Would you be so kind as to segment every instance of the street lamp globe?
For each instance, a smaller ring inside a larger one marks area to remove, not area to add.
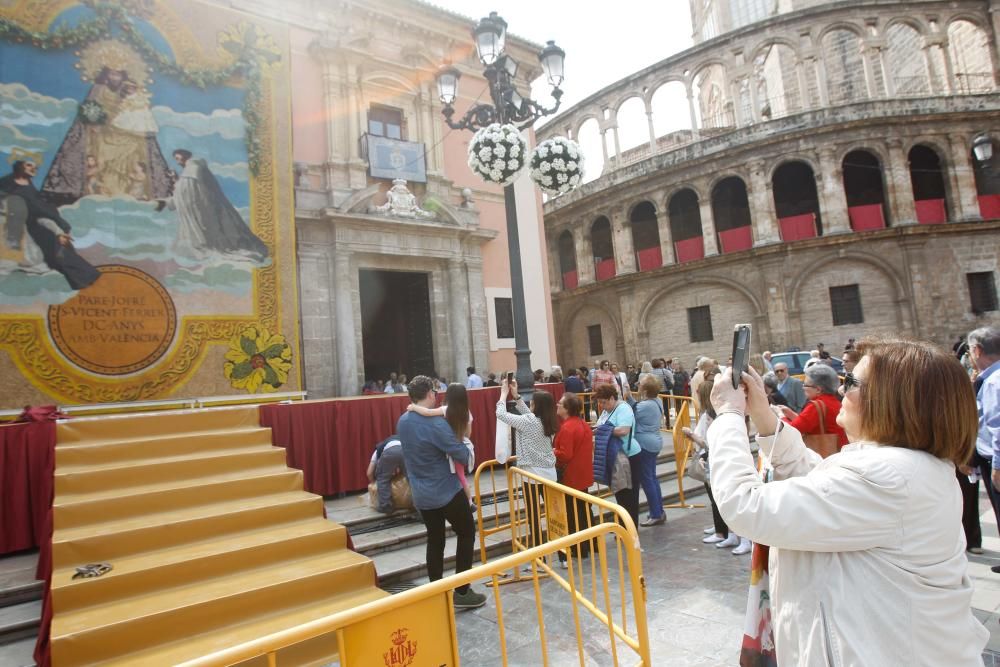
[[[564,50],[554,44],[554,40],[549,40],[539,55],[540,62],[550,85],[557,88],[560,86],[564,78],[564,64],[565,54]]]
[[[453,104],[457,96],[457,91],[458,81],[461,75],[458,69],[451,65],[445,65],[439,71],[437,75],[437,84],[440,101],[444,104],[449,106]]]
[[[972,146],[973,153],[977,161],[983,163],[988,162],[992,159],[994,151],[993,142],[989,135],[982,133],[977,136],[973,139]]]
[[[493,11],[489,16],[481,19],[473,33],[479,58],[482,63],[487,66],[493,65],[502,54],[505,45],[506,29],[506,22]]]

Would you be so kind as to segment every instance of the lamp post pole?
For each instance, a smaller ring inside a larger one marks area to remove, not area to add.
[[[555,113],[558,109],[562,92],[559,87],[563,79],[563,64],[565,53],[550,40],[539,54],[539,59],[553,89],[551,94],[557,103],[550,109],[518,93],[514,83],[518,66],[511,56],[504,53],[507,23],[493,11],[489,16],[480,20],[473,33],[478,55],[485,68],[483,74],[488,83],[492,104],[477,104],[471,107],[461,119],[454,120],[454,106],[460,72],[451,65],[445,65],[438,74],[437,79],[440,99],[444,105],[442,113],[448,126],[454,129],[476,130],[494,123],[511,124],[522,130],[532,125],[538,118]],[[528,334],[526,308],[515,191],[513,183],[504,186],[504,196],[511,280],[512,304],[515,340],[516,376],[519,392],[527,401],[533,392],[534,378]]]

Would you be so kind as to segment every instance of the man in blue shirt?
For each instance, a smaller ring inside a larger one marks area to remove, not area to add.
[[[457,537],[456,556],[456,574],[470,569],[472,564],[476,529],[469,503],[456,475],[450,469],[448,457],[467,466],[469,458],[468,450],[442,416],[427,417],[408,411],[398,419],[396,432],[402,444],[402,451],[415,507],[419,510],[427,531],[426,559],[429,579],[433,582],[442,578],[445,541],[445,520],[450,524]],[[412,403],[427,408],[435,408],[434,382],[429,376],[417,375],[408,384],[408,393]],[[456,608],[475,608],[485,604],[486,597],[466,585],[455,589],[454,604]]]
[[[974,466],[978,467],[985,484],[999,524],[1000,522],[1000,451],[1000,328],[992,327],[983,327],[970,333],[967,339],[970,360],[978,373],[974,382],[979,420],[979,427],[973,461]],[[1000,566],[993,566],[993,571],[1000,574]]]
[[[484,387],[482,378],[477,374],[474,367],[467,367],[467,379],[465,385],[467,389],[480,388]]]

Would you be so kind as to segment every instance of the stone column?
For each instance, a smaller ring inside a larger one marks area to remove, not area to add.
[[[818,188],[824,231],[824,235],[847,233],[851,232],[847,209],[847,204],[843,181],[842,167],[835,159],[835,149],[831,147],[823,147],[818,150],[820,172],[817,176]]]
[[[754,242],[754,247],[778,243],[780,239],[778,233],[775,208],[771,182],[767,178],[764,161],[756,160],[748,163],[750,174],[750,189],[748,198],[751,206],[752,223]]]
[[[615,117],[614,123],[611,127],[613,137],[615,152],[615,162],[620,166],[621,162],[622,152],[620,147],[620,143],[618,131],[617,117]]]
[[[603,166],[603,170],[606,171],[609,163],[609,155],[608,155],[606,139],[607,127],[603,127],[600,129],[601,145],[604,161]]]
[[[742,103],[741,90],[741,79],[735,78],[730,83],[730,98],[733,104],[734,118],[735,126],[742,127],[751,123],[752,121],[744,117],[744,111]]]
[[[654,126],[653,117],[653,113],[651,107],[647,106],[646,112],[649,137],[650,155],[655,155],[657,151],[657,139]]]
[[[789,109],[789,111],[801,110],[805,110],[812,107],[812,100],[808,99],[809,91],[806,78],[804,62],[800,59],[795,62],[796,79],[799,90],[799,105],[798,109]],[[786,101],[786,108],[788,106]]]
[[[548,273],[550,284],[550,292],[553,293],[563,291],[563,287],[561,261],[558,238],[553,238],[546,235],[546,257],[548,265]]]
[[[862,49],[863,70],[867,95],[868,99],[877,99],[877,93],[875,84],[874,69],[872,61],[872,49],[866,45]]]
[[[685,85],[687,96],[690,121],[691,125],[691,129],[693,132],[697,131],[699,127],[695,104],[694,101],[693,92],[689,80]]]
[[[719,254],[716,230],[714,219],[714,214],[711,204],[711,195],[708,189],[707,183],[705,183],[702,189],[706,194],[699,201],[700,214],[703,237],[703,243],[706,257],[717,255]]]
[[[611,221],[616,268],[616,275],[622,275],[636,272],[637,268],[632,233],[631,224],[624,212],[619,211],[612,214]]]
[[[825,61],[819,58],[813,57],[812,60],[817,83],[817,88],[820,97],[819,104],[821,108],[827,108],[830,104],[830,99],[828,87],[827,73],[825,67]]]
[[[466,367],[473,364],[470,325],[469,286],[464,259],[448,259],[449,310],[450,330],[452,340],[453,366],[450,372],[451,377],[460,378],[464,376]]]
[[[675,263],[675,258],[671,231],[669,221],[669,213],[665,210],[657,211],[657,225],[659,234],[661,251],[664,266],[670,265]]]
[[[351,396],[359,394],[362,380],[359,373],[359,336],[357,330],[354,303],[354,295],[358,288],[358,273],[356,268],[352,266],[351,253],[345,250],[337,250],[334,257],[336,330],[334,343],[336,347],[337,369],[337,393],[342,396]]]
[[[592,249],[592,245],[589,232],[582,224],[578,224],[572,229],[579,285],[589,284],[595,282],[595,268]]]
[[[978,200],[978,196],[971,154],[971,142],[967,137],[961,134],[950,134],[948,138],[951,155],[951,168],[950,178],[952,186],[952,196],[956,213],[956,221],[981,220],[981,215]]]
[[[886,181],[888,185],[893,225],[904,225],[917,224],[913,187],[909,172],[908,161],[902,149],[902,141],[897,138],[891,138],[886,141],[888,149],[888,158]]]
[[[482,274],[483,270],[483,263],[477,254],[477,258],[469,258],[465,260],[468,278],[468,288],[470,320],[474,366],[485,371],[488,367],[489,341],[488,317],[487,312],[488,304],[485,297]],[[463,373],[455,377],[464,377],[464,368]]]

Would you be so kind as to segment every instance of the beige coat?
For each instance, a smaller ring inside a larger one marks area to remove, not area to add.
[[[824,460],[805,447],[798,431],[784,424],[775,436],[757,439],[775,469],[775,481],[763,485],[755,469],[742,416],[722,413],[708,430],[713,492],[723,517],[734,532],[771,547],[769,572],[778,665],[822,665],[963,667],[983,664],[981,654],[990,634],[971,612],[972,591],[961,521],[962,501],[953,465],[926,453],[903,448],[860,443],[846,446],[841,452]]]

